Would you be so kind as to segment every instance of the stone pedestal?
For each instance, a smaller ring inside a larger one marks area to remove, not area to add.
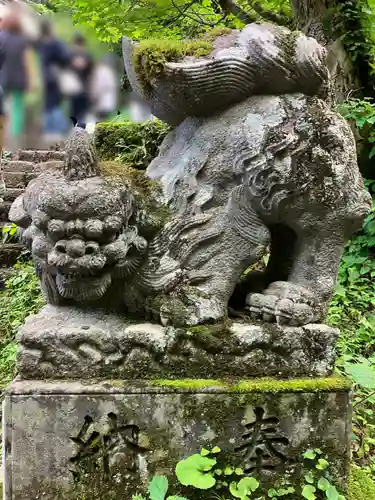
[[[190,381],[119,382],[103,381],[99,383],[16,381],[9,388],[4,402],[5,454],[5,499],[10,500],[34,500],[42,498],[46,500],[120,499],[129,500],[135,492],[145,488],[149,477],[158,472],[173,477],[174,467],[178,460],[198,451],[202,447],[219,446],[225,453],[228,463],[242,467],[270,484],[287,472],[298,475],[302,453],[309,448],[320,448],[331,457],[332,470],[338,480],[345,481],[349,463],[350,407],[347,383],[341,378],[291,381],[243,381],[239,384],[200,380]]]
[[[8,387],[4,404],[4,439],[5,500],[88,500],[130,500],[137,491],[145,490],[148,481],[154,473],[167,474],[174,482],[174,469],[178,460],[197,452],[203,447],[219,446],[227,463],[244,468],[247,473],[259,477],[265,486],[273,485],[286,474],[297,478],[301,476],[302,453],[308,449],[319,448],[329,457],[332,473],[340,485],[346,482],[350,453],[350,384],[344,379],[332,376],[337,331],[320,324],[297,328],[258,324],[234,323],[220,330],[209,327],[200,327],[186,330],[126,322],[123,318],[102,313],[47,306],[39,315],[29,318],[19,334],[18,378]],[[193,500],[202,498],[179,488],[175,491]],[[271,374],[278,377],[261,378]]]
[[[186,329],[166,327],[157,324],[129,322],[123,317],[96,311],[84,311],[74,308],[47,306],[37,315],[29,317],[18,335],[20,350],[18,362],[18,373],[24,379],[67,378],[83,379],[92,378],[149,379],[160,378],[189,378],[252,377],[273,376],[279,377],[328,376],[332,373],[335,359],[334,346],[338,336],[338,330],[324,325],[313,324],[302,327],[282,327],[275,324],[251,324],[244,322],[233,322],[225,326],[199,326]]]

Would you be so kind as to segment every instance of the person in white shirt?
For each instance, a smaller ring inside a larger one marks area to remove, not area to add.
[[[98,122],[104,121],[116,110],[119,86],[119,80],[113,67],[111,54],[108,54],[102,61],[97,64],[92,75],[91,86],[91,97],[93,105],[93,110]]]

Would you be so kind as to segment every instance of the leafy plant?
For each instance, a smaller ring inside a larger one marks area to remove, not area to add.
[[[14,224],[9,224],[7,225],[6,225],[1,228],[2,236],[2,244],[9,243],[19,242],[18,233],[18,227]]]
[[[0,293],[0,366],[1,378],[0,383],[7,383],[13,374],[15,361],[16,347],[14,343],[14,337],[19,328],[23,323],[27,316],[38,312],[45,302],[40,290],[39,283],[33,267],[30,263],[18,263],[15,267],[15,274],[5,281],[5,290]]]
[[[352,98],[339,106],[339,110],[343,116],[354,124],[359,134],[361,140],[372,145],[369,154],[370,160],[375,154],[375,104],[372,98],[368,97],[364,97],[362,98]]]
[[[303,454],[305,475],[300,485],[295,486],[289,483],[286,477],[279,483],[265,491],[260,482],[254,477],[246,475],[242,468],[229,465],[221,466],[217,465],[222,462],[221,451],[219,447],[215,447],[210,450],[203,448],[201,452],[192,455],[178,462],[176,466],[176,474],[179,484],[185,487],[189,487],[193,493],[194,489],[205,491],[205,499],[214,498],[218,500],[249,500],[253,497],[257,500],[261,500],[281,498],[303,498],[307,500],[345,500],[331,481],[329,470],[330,464],[320,449],[308,450]],[[148,488],[148,500],[188,500],[179,496],[167,496],[169,485],[168,479],[164,476],[153,476]],[[131,500],[147,500],[141,495],[134,495]]]
[[[327,470],[330,464],[320,449],[310,449],[305,452],[303,456],[305,460],[305,467],[308,469],[308,473],[304,475],[304,480],[301,485],[302,489],[301,496],[307,500],[314,500],[322,497],[328,500],[345,500],[345,497],[339,493],[337,489],[330,481],[329,475],[326,475],[325,471]]]
[[[95,141],[97,150],[102,160],[113,160],[118,158],[124,166],[132,167],[144,170],[148,165],[158,154],[159,148],[169,129],[167,125],[159,121],[138,124],[127,122],[110,122],[98,124],[95,133]]]
[[[169,482],[167,476],[156,475],[152,479],[149,485],[148,494],[149,500],[188,500],[184,497],[176,496],[170,496],[166,497],[169,486]],[[131,500],[145,500],[145,498],[141,495],[133,495]]]

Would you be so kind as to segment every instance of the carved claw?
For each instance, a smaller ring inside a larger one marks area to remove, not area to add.
[[[257,320],[262,319],[266,322],[276,322],[280,325],[300,326],[305,325],[314,321],[314,296],[311,291],[303,287],[287,282],[274,282],[261,294],[257,293],[249,294],[246,300],[248,310],[252,319]]]

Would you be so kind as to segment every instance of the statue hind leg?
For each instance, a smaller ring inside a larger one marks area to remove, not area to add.
[[[322,220],[313,231],[304,230],[302,226],[297,229],[292,261],[287,269],[287,276],[270,282],[262,293],[250,293],[247,298],[247,307],[253,319],[259,319],[297,326],[322,321],[327,311],[334,287],[341,255],[345,243],[344,233],[337,229],[329,231],[328,221]]]

